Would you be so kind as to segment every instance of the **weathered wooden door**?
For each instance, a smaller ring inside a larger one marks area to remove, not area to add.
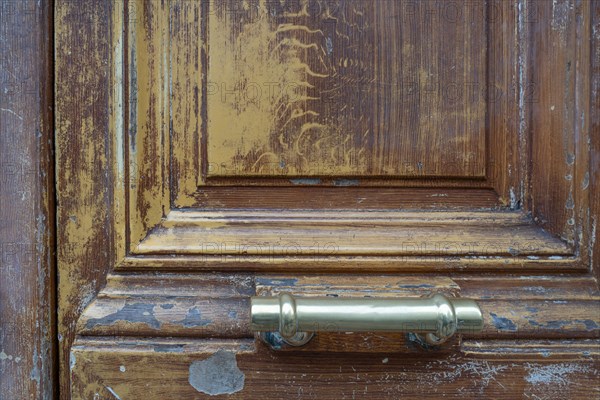
[[[600,141],[598,4],[587,0],[418,1],[398,0],[179,0],[79,1],[57,0],[55,16],[59,304],[59,321],[62,398],[80,399],[189,399],[222,394],[245,399],[314,398],[599,398],[598,361],[600,327],[596,230],[598,216]],[[300,297],[323,296],[361,299],[419,297],[437,293],[476,300],[483,312],[484,330],[455,336],[439,346],[421,346],[418,336],[392,332],[320,332],[304,347],[291,347],[276,341],[272,350],[250,328],[250,297],[284,292]]]

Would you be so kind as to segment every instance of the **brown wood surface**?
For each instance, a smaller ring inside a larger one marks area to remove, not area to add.
[[[291,9],[301,7],[300,3],[292,1],[279,4],[250,2],[246,10],[234,1],[222,7],[218,1],[210,6],[220,10],[203,9],[201,3],[175,2],[170,5],[171,20],[169,45],[161,41],[160,46],[169,48],[171,62],[165,67],[171,70],[172,133],[171,138],[171,185],[172,199],[176,207],[278,207],[301,207],[321,208],[333,203],[340,207],[378,207],[418,207],[422,205],[460,207],[460,199],[473,196],[482,199],[472,205],[481,207],[508,206],[519,209],[524,193],[524,175],[526,155],[524,126],[517,123],[520,114],[519,97],[520,50],[526,49],[524,36],[518,34],[519,19],[516,5],[505,1],[457,3],[441,6],[434,2],[395,4],[381,2],[380,7],[390,7],[399,12],[384,16],[381,31],[392,31],[400,29],[393,23],[412,15],[401,39],[409,42],[404,48],[408,54],[402,67],[409,71],[424,58],[432,57],[430,67],[436,71],[425,79],[416,101],[405,102],[399,117],[388,111],[380,113],[383,117],[407,124],[420,118],[419,113],[428,108],[439,110],[424,117],[428,122],[421,125],[430,127],[436,118],[449,122],[473,107],[480,111],[469,114],[467,124],[486,126],[484,134],[476,134],[483,148],[479,155],[457,143],[468,146],[467,133],[458,140],[458,131],[446,128],[444,136],[455,135],[457,151],[451,152],[452,140],[442,140],[436,129],[427,130],[427,134],[408,128],[391,129],[378,138],[350,140],[339,148],[346,148],[347,157],[338,164],[329,162],[325,168],[311,167],[305,172],[311,179],[301,176],[293,162],[285,162],[287,167],[281,167],[281,159],[274,163],[267,160],[274,157],[274,151],[264,152],[258,166],[263,172],[244,172],[244,164],[259,156],[254,150],[243,160],[241,155],[233,161],[238,167],[227,168],[227,163],[208,163],[211,126],[218,123],[206,113],[229,106],[235,113],[235,99],[258,84],[235,73],[216,85],[207,75],[233,65],[244,66],[241,62],[220,63],[211,69],[209,62],[210,41],[207,24],[220,32],[225,28],[209,24],[219,18],[217,11],[222,10],[221,17],[236,26],[254,24],[260,15],[268,19],[265,9],[269,9],[274,21],[294,20],[331,27],[335,18],[326,17],[328,12],[340,13],[339,24],[348,27],[348,32],[333,29],[343,40],[333,44],[333,52],[357,52],[352,46],[342,46],[351,36],[372,50],[370,31],[377,30],[368,21],[374,18],[370,10],[357,21],[344,21],[344,15],[362,13],[356,3],[346,6],[344,2],[317,2],[304,13],[290,13]],[[468,79],[452,74],[463,60],[456,60],[455,53],[466,51],[456,46],[444,46],[445,61],[456,61],[441,65],[430,53],[441,48],[436,41],[447,42],[446,36],[470,36],[474,30],[483,32],[465,43],[477,42],[481,45],[479,50],[480,68],[488,72],[482,76],[473,73]],[[357,86],[368,88],[367,93],[385,92],[390,86],[403,93],[415,94],[395,80],[396,84],[357,81],[351,77],[344,85],[335,85],[335,90],[324,89],[323,93],[336,96],[348,103],[365,101],[366,95],[358,99],[354,93]],[[379,174],[357,170],[341,171],[361,157],[370,159],[369,163],[380,164],[383,159],[398,159],[394,166],[396,173]],[[428,197],[443,194],[435,190],[423,193],[407,191],[405,196],[414,196],[413,202],[406,198],[392,199],[394,191],[379,190],[383,187],[443,187],[448,195],[432,203]],[[454,102],[445,100],[447,87],[462,87],[463,100],[477,96],[477,101]],[[325,191],[312,190],[314,186],[352,187],[356,189],[342,196]],[[403,57],[388,57],[388,63],[384,63],[384,51],[378,52],[380,59],[365,57],[366,63],[391,65]],[[327,101],[316,100],[317,106],[337,118],[345,118]],[[428,50],[412,44],[427,33],[436,37]],[[332,137],[316,137],[312,129],[306,136],[321,149]],[[273,146],[285,152],[295,153],[280,135]],[[495,192],[483,193],[455,190],[462,187],[492,188]],[[266,199],[261,188],[252,189],[245,186],[273,186],[278,186],[270,191],[274,194]],[[138,175],[153,180],[157,174],[147,174],[143,167],[130,177],[136,182]],[[463,171],[479,167],[484,173],[468,178]],[[160,84],[152,88],[153,98],[159,99],[164,89]],[[239,88],[226,92],[224,105],[220,91],[222,85]],[[293,155],[304,166],[315,150],[303,156]],[[299,39],[282,37],[286,50],[292,42],[298,45]],[[137,68],[142,72],[159,61],[152,59],[148,65],[138,64]],[[307,187],[309,191],[311,203],[299,200]],[[360,124],[368,123],[368,112],[361,110]],[[329,80],[343,79],[344,71],[339,71]],[[391,54],[397,50],[395,43],[383,41],[389,45]],[[402,96],[382,96],[393,103]],[[281,35],[293,35],[295,30],[285,28]],[[360,146],[361,156],[355,157],[354,145]],[[445,152],[436,152],[434,147],[443,144]],[[227,128],[219,137],[229,135],[233,128]],[[166,10],[156,3],[154,13]],[[299,58],[306,58],[311,64],[309,50]],[[135,134],[140,126],[131,124],[131,132]],[[443,30],[447,34],[440,38],[435,29]],[[246,108],[240,112],[258,117]],[[425,33],[419,25],[432,27]],[[315,116],[310,113],[293,121]],[[363,188],[374,186],[378,188],[372,192]],[[361,198],[361,202],[355,203],[354,193]],[[387,148],[381,152],[373,149],[378,146]],[[438,173],[431,176],[433,164]],[[391,124],[383,124],[382,133]],[[289,140],[299,136],[291,132]],[[224,147],[235,145],[228,140]],[[249,147],[247,137],[242,146]],[[412,79],[399,79],[405,84]],[[355,118],[349,111],[347,119]],[[340,98],[339,91],[348,95]],[[364,29],[357,27],[359,23],[365,25]],[[345,178],[351,171],[355,176]],[[312,91],[320,91],[318,84]],[[132,168],[138,167],[132,159]],[[154,143],[164,141],[159,137]]]
[[[114,98],[111,88],[116,87],[112,66],[107,60],[113,49],[112,23],[113,7],[124,3],[100,2],[59,1],[55,10],[56,72],[55,96],[56,102],[56,115],[57,217],[57,257],[59,268],[58,297],[58,322],[60,374],[60,396],[64,399],[69,398],[70,386],[67,371],[69,367],[69,349],[74,339],[77,320],[81,312],[104,284],[107,272],[115,261],[118,251],[114,244],[114,237],[119,235],[117,218],[124,210],[109,197],[120,192],[114,185],[117,174],[112,169],[115,164],[111,139],[111,115],[117,115],[108,99]]]
[[[458,18],[431,18],[431,3],[372,0],[293,2],[270,2],[250,1],[243,7],[235,0],[209,3],[207,35],[209,43],[207,72],[207,148],[208,176],[354,176],[361,177],[410,175],[405,165],[420,165],[421,176],[484,176],[486,164],[485,91],[488,22],[486,1],[456,3]]]
[[[54,293],[55,278],[54,243],[54,183],[53,146],[52,43],[49,39],[53,23],[51,2],[1,1],[0,7],[0,288],[0,399],[52,399],[57,393],[56,342],[55,317],[56,307]]]
[[[244,374],[244,390],[227,397],[243,399],[280,399],[284,398],[315,399],[411,399],[468,398],[521,399],[534,398],[565,399],[586,399],[597,398],[599,366],[596,354],[598,343],[564,341],[548,342],[522,341],[515,351],[498,350],[512,343],[501,342],[491,343],[492,349],[480,348],[477,342],[469,344],[470,355],[420,354],[413,356],[384,353],[303,353],[287,352],[273,353],[260,343],[256,344],[251,340],[235,341],[149,341],[141,339],[133,342],[99,340],[81,341],[73,350],[73,399],[88,399],[97,394],[104,399],[169,398],[204,399],[212,396],[197,392],[190,383],[190,364],[213,357],[219,350],[236,354],[236,365]],[[559,358],[545,357],[553,349],[561,354]]]
[[[521,213],[451,212],[370,212],[361,214],[354,211],[320,212],[296,212],[280,211],[263,213],[248,211],[224,215],[220,212],[181,212],[173,211],[151,234],[131,251],[135,254],[192,254],[248,256],[268,256],[278,254],[291,257],[360,255],[381,256],[424,256],[451,257],[503,256],[560,257],[574,255],[564,242],[541,230]]]
[[[537,22],[530,24],[529,68],[527,78],[533,92],[530,100],[531,116],[530,126],[531,142],[529,208],[538,224],[555,233],[570,243],[575,243],[587,254],[586,236],[590,229],[585,227],[589,221],[589,178],[590,132],[589,128],[590,58],[590,47],[574,45],[590,35],[590,1],[562,1],[554,3],[545,1],[534,1],[529,6]],[[598,167],[591,163],[592,169]]]
[[[304,1],[268,2],[273,7],[298,4],[300,15],[265,14],[266,1],[204,2],[131,0],[86,2],[59,0],[56,9],[56,123],[58,260],[59,266],[58,317],[61,399],[203,398],[194,368],[205,359],[220,360],[212,368],[226,378],[239,367],[246,380],[232,398],[441,398],[598,398],[600,324],[597,241],[599,152],[598,61],[600,7],[598,0],[518,0],[485,2],[487,20],[449,26],[445,37],[439,20],[425,30],[424,14],[400,27],[375,6],[365,14],[350,1],[311,2],[318,5],[338,6],[349,16],[342,24],[378,58],[360,62],[335,79],[354,81],[363,67],[366,75],[387,56],[400,53],[395,40],[381,40],[382,52],[369,47],[380,32],[403,33],[409,45],[421,45],[422,61],[409,49],[408,64],[386,64],[373,79],[420,66],[446,54],[463,72],[485,75],[486,90],[499,89],[506,95],[501,101],[482,103],[466,119],[463,108],[451,117],[486,130],[483,143],[478,128],[465,132],[435,130],[436,146],[418,145],[413,156],[434,162],[444,157],[443,138],[455,138],[463,147],[451,157],[484,159],[485,170],[465,170],[441,179],[418,175],[386,182],[382,169],[400,154],[386,152],[403,141],[401,132],[364,144],[361,136],[350,134],[348,155],[363,145],[374,163],[360,170],[360,179],[348,178],[341,163],[322,177],[302,172],[298,179],[253,177],[258,152],[250,151],[241,158],[245,176],[216,177],[202,164],[220,133],[210,119],[207,66],[218,64],[215,53],[226,51],[247,60],[223,66],[261,67],[265,61],[247,49],[218,47],[243,34],[258,44],[268,33],[243,31],[252,24],[266,29],[296,18],[305,26],[332,27],[310,19],[302,9]],[[458,337],[440,349],[425,352],[403,335],[322,334],[307,348],[273,353],[249,331],[249,296],[269,290],[345,295],[417,295],[439,290],[478,300],[484,314],[484,332]],[[337,93],[355,109],[342,117],[329,105],[336,127],[361,127],[360,110],[376,116],[389,104],[372,104],[391,95],[387,88],[379,88],[367,102],[349,92]],[[473,247],[457,256],[397,249],[398,240],[426,242],[436,239]],[[281,243],[288,239],[306,249],[335,235],[343,254],[288,254]],[[331,53],[352,61],[363,56],[337,36]],[[308,40],[313,30],[284,25],[283,41]],[[253,247],[240,252],[207,250],[201,246],[207,240]],[[438,117],[447,112],[428,104],[418,112],[408,107],[409,121],[422,125],[424,109]],[[315,71],[320,62],[309,47],[298,58]],[[271,67],[285,69],[294,63],[279,52]],[[372,11],[383,21],[376,29],[363,24]],[[242,118],[218,123],[245,129]],[[293,135],[273,142],[294,147]],[[254,246],[257,241],[273,250],[264,255]],[[314,90],[330,90],[314,76]],[[219,16],[230,18],[225,25],[210,25]],[[442,18],[441,10],[434,5],[431,18]],[[328,52],[327,37],[315,49]],[[449,42],[469,38],[464,48]],[[376,4],[394,9],[398,4],[380,1]],[[467,62],[470,54],[477,59],[477,68]],[[339,143],[322,143],[332,152]],[[256,9],[263,21],[249,18]],[[224,15],[237,10],[242,19]],[[435,38],[428,46],[425,33]]]
[[[600,279],[600,240],[597,240],[597,226],[600,219],[600,0],[594,0],[591,5],[592,25],[591,57],[590,98],[590,108],[591,112],[590,119],[590,163],[591,167],[589,172],[590,176],[589,188],[591,228],[592,234],[588,236],[589,245],[588,250],[591,271],[596,277],[596,279]]]

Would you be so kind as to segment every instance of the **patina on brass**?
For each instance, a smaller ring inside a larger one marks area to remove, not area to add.
[[[456,333],[477,333],[483,329],[483,316],[479,307],[474,300],[447,297],[441,294],[435,294],[427,298],[343,298],[321,297],[299,297],[285,293],[272,297],[253,297],[251,301],[251,326],[253,331],[264,332],[278,332],[286,343],[296,346],[306,344],[312,337],[314,332],[408,332],[416,334],[424,334],[424,340],[429,344],[434,345],[442,343]]]

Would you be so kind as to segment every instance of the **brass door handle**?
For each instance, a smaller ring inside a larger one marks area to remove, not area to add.
[[[298,297],[286,293],[273,297],[251,297],[251,327],[254,332],[278,332],[285,342],[294,346],[304,345],[310,340],[315,332],[408,332],[416,334],[424,334],[424,340],[427,344],[434,345],[442,343],[457,333],[479,333],[483,327],[483,318],[481,310],[475,301],[461,298],[450,298],[440,294],[436,294],[428,298],[399,298],[395,299],[381,298],[343,298],[321,297]]]

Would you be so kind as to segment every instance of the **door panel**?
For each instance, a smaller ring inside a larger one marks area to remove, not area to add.
[[[242,398],[316,397],[320,398],[416,396],[432,381],[432,396],[583,397],[597,389],[592,378],[598,374],[599,296],[594,260],[597,200],[593,195],[599,150],[590,129],[596,111],[590,103],[595,55],[587,45],[598,10],[597,2],[493,1],[462,2],[328,1],[131,1],[87,4],[59,1],[56,10],[58,220],[59,224],[59,332],[61,336],[61,390],[64,398],[165,398],[231,393]],[[460,335],[433,349],[410,335],[395,333],[319,333],[306,347],[271,350],[250,328],[250,298],[285,292],[300,296],[375,297],[418,297],[437,293],[475,299],[483,311],[484,331]],[[226,382],[215,386],[207,370],[222,372]]]
[[[474,7],[456,4],[454,9],[430,3],[377,1],[325,2],[246,2],[211,2],[207,17],[207,105],[207,177],[285,176],[291,178],[328,175],[361,177],[410,175],[409,167],[417,169],[421,177],[446,176],[475,178],[485,176],[485,133],[486,97],[477,86],[487,77],[487,33],[486,2],[481,2]],[[436,8],[445,13],[443,18],[431,18]]]

